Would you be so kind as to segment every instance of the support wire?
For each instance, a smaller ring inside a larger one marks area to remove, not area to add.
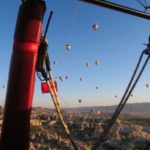
[[[99,138],[96,143],[93,147],[92,150],[96,150],[105,140],[111,128],[120,114],[129,98],[134,89],[142,74],[150,58],[150,54],[148,50],[149,49],[147,49],[142,52],[137,64],[133,74],[128,85],[122,98],[111,119],[108,124],[104,130],[103,135],[100,137]],[[131,85],[139,68],[140,65],[144,54],[148,54],[148,55],[138,75],[132,86]]]

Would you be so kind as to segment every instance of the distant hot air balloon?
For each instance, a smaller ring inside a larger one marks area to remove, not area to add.
[[[115,98],[117,98],[117,95],[115,95]]]
[[[90,63],[86,63],[86,67],[90,67]]]
[[[98,116],[101,114],[101,110],[96,110],[95,114]]]
[[[98,23],[94,23],[92,26],[94,30],[97,30],[99,28],[99,24]]]
[[[149,88],[149,84],[144,85],[147,87],[145,88]]]
[[[57,63],[56,59],[54,62],[53,60],[53,64],[57,64]]]
[[[97,59],[95,62],[96,65],[99,65],[99,61]]]
[[[68,79],[68,76],[65,76],[65,79]]]
[[[78,100],[80,104],[82,101],[81,99]]]
[[[80,76],[80,81],[82,81],[82,78]]]
[[[66,44],[66,50],[70,50],[71,49],[71,45],[70,44]]]
[[[98,88],[100,87],[96,86],[96,90],[100,89]]]
[[[63,80],[63,79],[60,75],[59,78],[62,82]]]

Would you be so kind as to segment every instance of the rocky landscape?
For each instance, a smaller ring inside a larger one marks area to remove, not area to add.
[[[99,148],[99,150],[143,150],[146,145],[150,142],[150,119],[147,114],[142,116],[136,117],[135,112],[129,113],[123,112],[117,120],[113,126],[106,140]],[[55,110],[44,108],[36,107],[38,108],[33,108],[32,113],[31,122],[30,145],[30,150],[73,150],[73,148],[65,133],[56,113]],[[77,111],[69,109],[63,109],[63,115],[65,120],[68,125],[75,143],[77,144],[80,150],[90,150],[91,148],[102,133],[109,120],[112,113],[105,111],[101,111],[101,113],[97,114],[97,111],[93,109],[89,111]],[[0,128],[2,124],[2,112],[1,110],[0,121]]]
[[[140,118],[135,117],[135,113],[129,115],[125,113],[123,113],[113,126],[106,140],[99,148],[101,150],[143,150],[144,148],[150,140],[150,119],[144,116]],[[32,114],[32,118],[31,123],[32,127],[31,134],[31,145],[30,149],[45,149],[49,150],[52,149],[72,150],[73,148],[70,142],[67,138],[64,132],[60,122],[55,111],[50,111],[52,112],[46,110],[45,112],[41,109],[35,109]],[[110,118],[107,112],[103,112],[97,116],[96,111],[82,112],[69,111],[64,111],[63,114],[64,118],[70,129],[72,135],[76,143],[81,150],[90,150],[99,136],[102,135],[104,129],[107,123]]]

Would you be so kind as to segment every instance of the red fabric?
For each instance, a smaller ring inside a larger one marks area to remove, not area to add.
[[[37,52],[38,48],[39,43],[38,45],[38,43],[28,42],[19,42],[15,41],[14,44],[13,50],[15,51],[19,50],[17,51],[28,51]]]
[[[46,93],[50,93],[48,86],[46,82],[42,82],[41,85],[41,89],[43,94]],[[56,80],[55,82],[54,80],[54,84],[56,91],[58,91],[57,84]],[[53,92],[54,92],[54,89],[52,85],[52,82],[50,82],[51,87]]]
[[[9,77],[8,81],[6,98],[5,103],[5,112],[3,120],[3,124],[1,133],[0,150],[28,150],[30,142],[30,122],[32,106],[32,102],[34,91],[35,74],[36,68],[38,50],[38,46],[41,38],[42,30],[42,23],[44,11],[42,6],[40,4],[31,2],[24,2],[20,7],[19,11],[14,38],[14,43],[9,73]]]

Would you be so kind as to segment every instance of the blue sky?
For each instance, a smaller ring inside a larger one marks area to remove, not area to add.
[[[69,79],[62,82],[57,79],[59,94],[62,98],[61,103],[63,107],[67,107],[105,105],[112,105],[118,103],[126,87],[138,58],[141,52],[145,47],[142,43],[146,43],[150,32],[150,21],[118,12],[108,9],[73,0],[46,0],[47,10],[45,16],[43,26],[43,31],[45,28],[45,24],[48,17],[49,11],[53,10],[54,12],[48,33],[47,38],[49,42],[49,52],[51,61],[57,60],[57,65],[52,64],[52,68],[54,76],[62,76],[63,78],[67,75]],[[0,19],[1,24],[0,29],[0,69],[1,67],[0,76],[0,85],[4,84],[7,85],[9,66],[12,51],[14,31],[19,7],[21,0],[11,1],[13,0],[9,0],[1,2]],[[150,82],[150,71],[149,67],[149,63],[144,73],[133,94],[133,98],[129,98],[129,102],[148,102],[150,98],[150,93],[148,88],[145,88],[145,84]],[[40,88],[40,80],[36,77],[35,91],[33,103],[33,106],[42,106],[53,107],[52,101],[49,94],[42,95]],[[142,10],[143,8],[134,0],[110,0],[113,2],[118,2],[122,4]],[[7,90],[0,87],[0,102],[4,103],[6,91]],[[96,31],[92,29],[92,26],[96,21],[101,27]],[[65,45],[69,43],[72,47],[70,51],[66,51]],[[98,59],[101,63],[97,66],[93,63]],[[84,64],[88,62],[92,65],[88,69]],[[82,99],[82,103],[78,103],[78,99]],[[82,76],[83,82],[79,81]],[[96,90],[96,86],[98,86],[99,90]],[[114,98],[116,94],[119,98]]]

